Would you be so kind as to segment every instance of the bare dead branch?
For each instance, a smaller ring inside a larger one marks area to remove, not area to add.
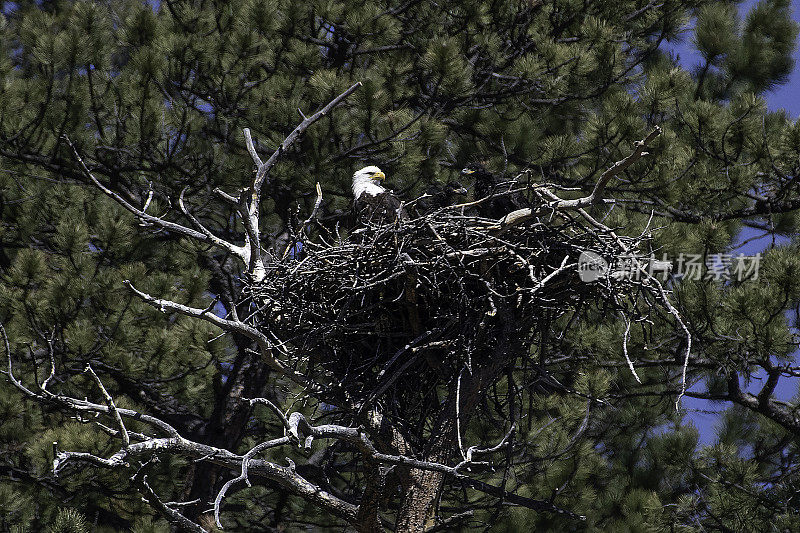
[[[117,409],[112,397],[107,391],[100,379],[91,367],[91,365],[87,365],[85,371],[89,373],[98,386],[104,398],[109,409],[109,413],[113,416],[118,425],[124,448],[128,448],[130,444],[130,438],[121,416]]]
[[[588,199],[592,202],[602,196],[605,187],[611,178],[622,172],[642,157],[648,153],[643,150],[655,138],[661,134],[661,128],[657,125],[643,140],[634,142],[634,151],[630,154],[607,169],[600,177]]]
[[[256,172],[252,184],[248,190],[242,192],[238,200],[238,210],[246,231],[245,253],[248,258],[248,272],[256,282],[262,281],[266,273],[260,251],[261,245],[259,224],[261,195],[262,187],[270,170],[277,162],[279,157],[290,148],[305,130],[340,104],[362,85],[361,81],[357,82],[318,111],[309,117],[305,118],[283,141],[266,162],[261,161],[256,149],[249,128],[243,130],[247,148],[256,166]],[[321,198],[321,191],[318,186],[319,195]]]
[[[242,398],[242,401],[247,401],[251,407],[257,404],[261,404],[265,405],[277,415],[285,429],[288,430],[290,429],[290,425],[288,420],[285,415],[274,403],[269,400],[265,398],[254,398],[252,399]]]
[[[171,523],[177,526],[183,530],[190,531],[197,533],[204,533],[207,531],[198,524],[192,521],[177,511],[165,504],[156,494],[147,482],[147,475],[141,475],[141,470],[130,479],[137,487],[146,502],[152,507],[157,510]]]
[[[240,481],[244,481],[249,488],[251,485],[248,475],[248,468],[250,460],[259,452],[272,448],[289,443],[289,437],[283,437],[266,442],[260,443],[247,452],[242,459],[241,474],[237,477],[227,481],[217,495],[214,504],[214,516],[216,525],[219,529],[223,529],[220,519],[220,508],[225,495],[230,487]]]
[[[244,247],[235,245],[216,236],[208,229],[185,207],[184,196],[186,188],[181,191],[179,198],[179,207],[184,214],[195,226],[199,231],[205,235],[210,242],[220,248],[228,251],[241,260],[245,264],[247,264],[248,256]]]
[[[2,324],[0,324],[0,332],[3,336],[7,357],[7,371],[3,371],[15,387],[26,396],[44,403],[54,403],[71,410],[80,412],[111,413],[109,406],[52,393],[44,389],[39,393],[34,392],[26,387],[13,373],[13,362],[11,350],[6,332]],[[141,421],[158,428],[173,436],[177,436],[178,432],[169,424],[157,418],[133,410],[116,408],[117,413],[122,416]]]
[[[273,349],[272,342],[261,332],[249,325],[240,321],[222,318],[216,315],[209,309],[194,308],[168,300],[156,298],[135,288],[129,280],[122,282],[135,294],[145,302],[163,312],[170,311],[207,321],[225,330],[239,333],[256,342],[264,359],[271,367],[301,384],[307,384],[307,380],[301,375],[288,368],[272,355]]]
[[[334,108],[340,104],[361,86],[362,82],[357,82],[318,111],[309,117],[305,118],[283,141],[266,162],[262,163],[253,144],[252,139],[250,135],[249,128],[245,128],[245,134],[248,150],[253,158],[254,162],[257,166],[257,172],[252,187],[256,202],[260,197],[260,192],[267,174],[277,161],[280,156],[284,152],[296,141],[303,132],[315,122],[325,116]]]
[[[555,195],[545,186],[537,186],[533,189],[538,193],[546,195],[551,201],[547,207],[551,209],[565,210],[570,209],[578,209],[599,204],[613,204],[617,201],[610,199],[604,199],[603,194],[605,187],[612,178],[649,153],[644,151],[645,147],[661,134],[661,128],[657,126],[644,139],[635,142],[633,152],[604,171],[598,180],[591,194],[581,198],[568,200],[562,199]],[[498,222],[498,227],[502,229],[523,223],[539,213],[533,208],[524,208],[509,213]]]
[[[92,173],[69,138],[65,136],[63,137],[72,150],[75,158],[84,173],[96,187],[138,218],[141,222],[196,239],[202,242],[209,240],[205,234],[179,224],[164,220],[161,218],[150,215],[132,205],[120,195],[102,184]]]

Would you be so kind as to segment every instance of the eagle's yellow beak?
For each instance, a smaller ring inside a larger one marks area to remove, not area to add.
[[[385,174],[381,171],[374,173],[371,177],[371,179],[376,180],[385,180]]]
[[[468,175],[474,173],[475,171],[476,170],[464,168],[461,173],[464,175]]]

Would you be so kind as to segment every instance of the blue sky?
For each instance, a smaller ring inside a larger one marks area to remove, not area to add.
[[[795,68],[787,83],[769,92],[764,95],[771,110],[785,109],[793,120],[800,116],[800,70],[798,66],[800,62],[800,50],[794,50]],[[679,55],[680,63],[685,67],[689,68],[702,63],[701,58],[691,44],[692,36],[691,27],[685,32],[683,43],[672,43],[671,48]],[[739,5],[740,18],[744,19],[748,11],[757,4],[757,0],[745,0]],[[800,0],[792,0],[792,18],[800,24]]]
[[[800,69],[797,68],[800,63],[800,50],[796,49],[793,56],[795,60],[795,68],[789,80],[786,84],[775,89],[766,94],[766,97],[769,108],[773,110],[784,109],[788,112],[790,117],[795,121],[800,115]],[[795,21],[800,23],[800,0],[792,0],[792,16]],[[751,7],[757,3],[755,0],[747,0],[740,5],[740,13],[746,13]]]
[[[775,88],[764,95],[769,109],[773,111],[784,109],[792,120],[797,120],[800,115],[800,50],[794,50],[795,67],[787,83]],[[699,429],[701,444],[714,443],[719,414],[727,405],[689,398],[685,398],[682,406],[689,411],[689,419]],[[687,69],[702,63],[701,58],[692,45],[692,31],[685,32],[683,43],[675,43],[670,47],[678,56],[681,64]],[[775,392],[777,399],[788,400],[794,397],[798,391],[798,379],[782,378]],[[768,248],[772,243],[770,237],[750,242],[735,252],[752,255]],[[741,3],[739,9],[742,20],[751,8],[757,4],[757,0],[746,0]],[[800,0],[792,0],[792,18],[800,24]],[[758,234],[752,230],[744,230],[737,241],[742,242]],[[752,392],[756,392],[762,383],[757,375],[755,380],[747,388]],[[702,384],[689,390],[703,390]],[[747,384],[741,383],[743,388]]]

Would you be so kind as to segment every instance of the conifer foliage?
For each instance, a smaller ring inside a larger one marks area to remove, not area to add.
[[[800,255],[795,237],[800,223],[800,123],[765,108],[764,92],[786,81],[797,36],[787,0],[763,0],[741,15],[735,2],[693,0],[406,2],[171,1],[153,2],[22,1],[2,3],[0,19],[0,347],[4,362],[0,394],[0,531],[292,531],[296,530],[789,531],[800,529],[797,401],[775,391],[797,390],[796,333],[800,316]],[[477,197],[399,225],[354,228],[349,214],[351,174],[365,164],[378,164],[407,203],[478,161],[525,198],[530,206],[495,220],[481,216]],[[612,259],[629,251],[676,260],[671,274],[643,270],[636,283],[585,284],[573,268],[579,246]],[[756,277],[681,276],[679,256],[699,255],[701,267],[737,253],[741,235],[772,237]],[[703,446],[687,410],[695,399],[711,400],[722,414],[713,442]],[[701,63],[686,70],[668,47],[682,38],[697,48]]]

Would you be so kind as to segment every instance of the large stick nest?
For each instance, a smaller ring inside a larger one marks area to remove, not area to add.
[[[544,205],[539,216],[509,228],[495,221],[465,214],[465,207],[453,206],[403,222],[366,225],[342,239],[306,239],[299,257],[288,256],[271,264],[265,281],[248,286],[251,308],[250,323],[271,337],[293,368],[326,387],[321,396],[371,404],[376,401],[408,414],[408,409],[424,408],[424,400],[437,385],[451,383],[465,369],[471,372],[487,365],[502,365],[516,357],[529,355],[534,336],[545,326],[571,310],[581,301],[603,302],[613,311],[625,307],[631,293],[644,291],[657,298],[649,284],[611,276],[590,284],[580,279],[577,266],[581,254],[589,251],[609,261],[634,251],[640,243],[595,226],[577,213],[557,212]]]

